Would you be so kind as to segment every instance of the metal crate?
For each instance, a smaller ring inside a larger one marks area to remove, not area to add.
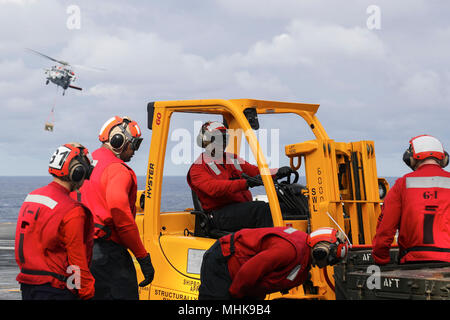
[[[391,260],[389,264],[381,266],[377,266],[372,259],[371,249],[352,249],[349,253],[346,261],[338,265],[334,269],[336,299],[341,300],[378,300],[393,299],[450,300],[450,263],[442,263],[428,262],[413,264],[405,264],[401,265],[397,264],[398,254],[398,249],[391,250]]]

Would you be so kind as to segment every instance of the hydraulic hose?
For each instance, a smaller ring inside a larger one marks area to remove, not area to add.
[[[326,281],[328,285],[332,290],[334,293],[335,291],[335,286],[334,286],[329,278],[327,270],[327,267],[324,267],[323,269],[323,273]]]

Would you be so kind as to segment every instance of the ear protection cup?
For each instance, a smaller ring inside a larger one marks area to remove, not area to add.
[[[411,144],[408,149],[406,149],[403,155],[403,160],[406,165],[412,169],[413,169],[413,164],[415,164],[415,161],[413,157],[412,149]]]
[[[86,168],[80,163],[75,164],[73,167],[70,171],[69,178],[71,181],[76,183],[82,181],[86,175]]]
[[[214,137],[211,137],[209,131],[206,130],[207,126],[211,123],[209,122],[207,122],[203,124],[197,137],[197,145],[200,147],[204,148],[208,145],[206,144],[213,142]]]
[[[328,257],[328,264],[331,265],[335,265],[345,257],[348,251],[348,244],[346,243],[339,243],[338,245],[334,244],[330,244],[330,253]]]
[[[347,243],[341,243],[337,246],[336,253],[336,257],[340,259],[343,259],[346,255],[348,250],[348,246]]]
[[[449,164],[449,155],[447,151],[444,151],[445,156],[444,159],[443,158],[440,162],[441,167],[444,168]]]
[[[81,157],[83,156],[78,155],[71,161],[74,161],[74,164],[70,167],[69,172],[69,176],[70,181],[77,183],[83,180],[84,179],[89,179],[93,170],[94,167],[90,164],[90,160],[86,161],[86,158]]]
[[[125,138],[124,134],[120,133],[115,133],[110,139],[110,144],[114,149],[118,149],[122,148],[125,142]]]
[[[346,244],[341,243],[337,245],[333,243],[328,243],[324,242],[325,243],[321,244],[320,243],[313,248],[312,255],[316,261],[322,261],[326,260],[327,265],[333,265],[337,263],[343,259],[346,255],[348,249]]]
[[[320,261],[321,260],[325,259],[328,255],[329,254],[329,250],[325,247],[318,247],[313,250],[312,254],[315,259]]]
[[[203,125],[202,128],[197,136],[197,137],[196,141],[198,146],[202,148],[205,148],[206,144],[205,146],[205,141],[203,140],[204,136]]]
[[[202,136],[200,132],[197,136],[196,141],[196,142],[198,146],[203,148],[202,143]]]
[[[403,156],[403,160],[405,164],[413,170],[414,170],[415,167],[417,163],[417,161],[414,157],[413,154],[412,145],[410,145],[408,149],[404,152]]]

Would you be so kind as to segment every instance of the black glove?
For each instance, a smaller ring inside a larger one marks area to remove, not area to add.
[[[145,279],[141,282],[139,284],[140,287],[144,287],[150,284],[153,280],[155,271],[151,262],[151,259],[149,254],[143,258],[137,258],[138,263],[140,264],[141,270],[143,274]]]
[[[284,166],[279,168],[276,174],[276,178],[279,179],[289,176],[290,174],[294,172],[292,168],[288,166]]]
[[[247,182],[248,187],[251,188],[258,186],[264,185],[263,184],[261,177],[259,175],[254,177],[251,177],[244,173],[243,172],[242,176]]]

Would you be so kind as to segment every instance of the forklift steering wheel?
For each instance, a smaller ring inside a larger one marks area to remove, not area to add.
[[[290,184],[291,184],[291,175],[294,174],[294,179],[292,183],[297,183],[299,179],[299,173],[297,171],[293,170],[294,171],[290,173],[287,177],[287,180],[283,183]],[[281,178],[282,179],[285,177]]]
[[[299,174],[298,172],[294,170],[292,173],[294,174],[294,179],[292,183],[297,183],[299,179]],[[287,181],[290,185],[290,179],[291,175],[290,174],[287,178]]]

